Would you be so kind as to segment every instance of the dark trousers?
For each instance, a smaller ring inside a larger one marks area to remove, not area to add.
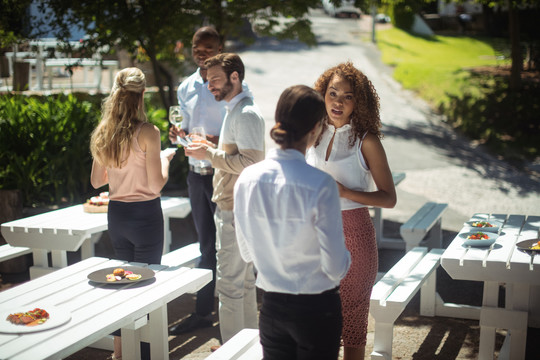
[[[110,201],[108,208],[108,231],[115,253],[117,259],[133,262],[138,262],[152,264],[160,264],[163,250],[164,240],[164,221],[162,211],[160,197],[153,200],[140,202],[130,202]],[[150,347],[148,343],[141,342],[141,359],[150,359]],[[116,336],[121,336],[120,330],[111,333]]]
[[[212,281],[205,286],[197,293],[196,308],[196,313],[201,316],[205,316],[211,313],[214,309],[215,302],[214,297],[216,270],[216,230],[214,220],[214,213],[217,205],[211,200],[213,193],[212,175],[201,175],[189,170],[187,180],[188,190],[192,211],[192,215],[195,226],[197,232],[201,255],[200,261],[197,267],[212,270],[213,276]]]
[[[272,360],[302,359],[309,360],[334,360],[338,358],[342,325],[341,301],[337,288],[320,294],[312,295],[297,295],[268,292],[263,293],[262,304],[259,320],[260,339],[263,350],[263,360]]]
[[[153,200],[138,202],[132,202],[110,201],[108,208],[108,231],[115,253],[117,259],[133,262],[138,262],[152,264],[160,264],[163,250],[164,240],[164,223],[160,197]]]

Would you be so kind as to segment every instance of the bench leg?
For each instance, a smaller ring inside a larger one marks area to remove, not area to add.
[[[392,358],[393,327],[395,323],[384,323],[380,321],[375,321],[374,342],[373,351],[371,354],[371,359],[374,360],[384,359],[385,360],[391,360]]]
[[[420,289],[420,314],[423,316],[435,316],[437,296],[436,295],[436,268],[432,273],[426,280]]]
[[[434,225],[431,230],[427,242],[428,249],[438,248],[442,248],[442,219],[439,219]]]

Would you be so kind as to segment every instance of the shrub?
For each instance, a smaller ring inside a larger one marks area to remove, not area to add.
[[[390,8],[391,8],[391,12],[390,16],[392,20],[394,26],[401,29],[409,32],[412,28],[414,21],[415,10],[413,8],[409,3],[402,2],[398,2],[393,4]]]
[[[532,160],[540,156],[540,149],[538,145],[540,141],[540,105],[537,100],[540,96],[540,84],[534,81],[526,82],[520,91],[510,91],[508,84],[508,79],[498,76],[489,76],[471,73],[469,86],[463,89],[462,94],[450,96],[450,101],[441,107],[441,111],[446,114],[450,123],[469,137],[479,140],[496,153],[502,155],[509,160],[516,162],[525,159]]]
[[[72,95],[62,95],[39,98],[16,95],[2,95],[0,99],[0,189],[20,189],[23,195],[23,205],[30,206],[70,203],[82,200],[82,195],[89,191],[89,179],[91,167],[91,158],[89,150],[89,135],[97,123],[99,112],[87,102],[80,102]]]

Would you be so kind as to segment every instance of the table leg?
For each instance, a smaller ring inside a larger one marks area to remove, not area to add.
[[[122,328],[121,333],[122,358],[127,359],[141,359],[140,344],[140,332],[137,330],[126,328]]]
[[[164,215],[164,241],[163,254],[170,252],[170,246],[172,242],[172,233],[170,229],[170,217],[166,215]]]
[[[164,305],[149,314],[149,335],[151,355],[151,359],[169,359],[168,329],[167,306]]]
[[[83,243],[81,247],[81,259],[83,260],[94,256],[95,253],[94,248],[95,243],[100,239],[103,234],[103,232],[98,232],[100,233],[95,233],[88,237]]]
[[[480,360],[489,359],[493,359],[493,356],[495,344],[495,335],[496,327],[484,324],[480,320],[480,333],[479,358]],[[499,282],[484,282],[483,298],[482,302],[481,317],[482,320],[482,314],[486,309],[488,307],[498,307],[498,302]]]
[[[524,314],[525,319],[521,321],[512,328],[508,329],[510,344],[509,359],[524,359],[525,357],[527,332],[527,315],[529,304],[530,288],[528,284],[520,283],[506,284],[506,309],[514,311],[519,311]],[[513,317],[517,322],[517,315]]]
[[[52,267],[55,268],[61,268],[66,267],[68,266],[67,257],[67,252],[63,250],[53,250],[51,251],[52,259]]]

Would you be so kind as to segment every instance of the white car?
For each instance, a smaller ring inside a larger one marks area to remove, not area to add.
[[[361,12],[359,8],[355,7],[355,0],[341,0],[341,6],[336,7],[330,0],[322,0],[323,8],[325,12],[329,15],[333,17],[349,17],[360,18]]]

